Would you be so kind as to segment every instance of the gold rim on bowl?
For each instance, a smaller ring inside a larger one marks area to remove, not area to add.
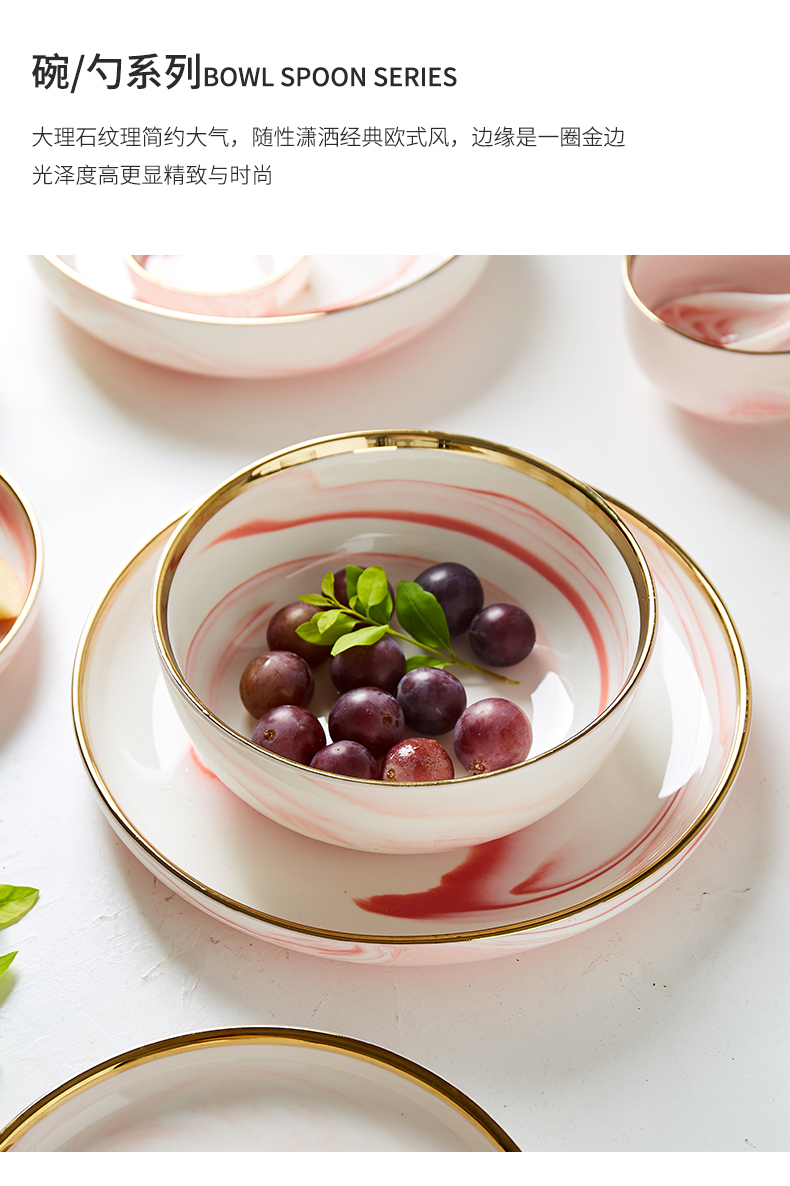
[[[189,1050],[202,1050],[224,1046],[265,1045],[293,1046],[338,1052],[390,1071],[426,1090],[459,1113],[490,1141],[498,1152],[521,1152],[519,1148],[490,1115],[465,1094],[433,1072],[400,1055],[368,1042],[342,1035],[291,1027],[262,1026],[211,1030],[173,1037],[138,1047],[86,1070],[60,1086],[23,1111],[0,1132],[0,1152],[7,1152],[26,1132],[56,1109],[84,1092],[126,1070]]]
[[[182,673],[172,648],[167,618],[169,592],[177,565],[187,548],[206,522],[244,487],[255,485],[287,468],[335,455],[381,449],[420,448],[474,454],[529,475],[559,492],[584,509],[615,544],[631,574],[639,602],[640,628],[634,661],[622,686],[601,712],[571,737],[514,766],[460,778],[401,784],[406,785],[456,786],[460,782],[480,782],[516,769],[527,768],[557,752],[562,751],[595,728],[621,705],[644,673],[655,642],[657,630],[657,602],[654,584],[646,559],[629,529],[607,502],[591,488],[550,464],[513,448],[477,438],[420,430],[395,431],[389,430],[338,434],[301,443],[270,455],[232,476],[193,507],[172,535],[160,561],[153,586],[153,611],[156,646],[170,681],[201,715],[250,754],[260,756],[260,747],[222,721],[196,695]],[[275,763],[300,769],[300,764],[276,754],[267,754]],[[322,771],[331,781],[345,782],[343,775]],[[381,785],[375,780],[357,779],[372,786]]]
[[[622,268],[622,276],[626,292],[637,308],[653,322],[698,345],[722,351],[726,353],[758,358],[776,355],[790,354],[790,350],[749,351],[723,345],[696,337],[680,329],[661,318],[639,297],[635,289],[631,272],[633,261],[640,257],[636,255],[627,255],[623,257]]]
[[[217,298],[235,296],[243,296],[264,290],[279,281],[299,267],[307,257],[303,255],[292,256],[293,262],[279,272],[256,284],[237,289],[211,290],[188,288],[166,282],[151,273],[138,261],[149,258],[145,255],[124,255],[123,259],[127,267],[137,277],[168,292],[186,296]],[[143,300],[142,304],[149,304]]]

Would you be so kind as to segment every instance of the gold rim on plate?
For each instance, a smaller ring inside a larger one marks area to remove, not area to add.
[[[34,511],[27,499],[6,473],[0,469],[0,485],[4,486],[21,508],[30,528],[32,538],[34,559],[32,580],[21,610],[10,629],[0,640],[0,659],[3,652],[20,632],[31,611],[40,587],[43,570],[43,541],[39,525]]]
[[[436,780],[429,784],[454,786],[461,782],[482,782],[514,769],[528,767],[569,746],[595,728],[618,708],[644,673],[657,635],[657,602],[652,573],[632,533],[611,506],[590,487],[551,464],[507,446],[495,444],[479,438],[421,430],[405,431],[388,430],[338,434],[301,443],[270,455],[232,476],[192,508],[172,535],[159,562],[154,589],[154,613],[157,649],[171,681],[204,718],[248,752],[260,754],[259,747],[221,720],[197,696],[181,672],[170,641],[167,613],[169,592],[178,562],[206,522],[240,491],[284,470],[322,458],[371,450],[388,451],[413,448],[431,449],[471,454],[521,472],[559,492],[585,510],[616,546],[634,581],[639,605],[640,629],[633,663],[622,686],[601,712],[569,738],[513,767],[447,780]],[[276,765],[299,766],[296,762],[277,754],[267,755]],[[322,775],[342,783],[344,776],[324,770]],[[375,780],[359,779],[375,786]],[[410,782],[402,785],[430,785]]]
[[[227,1046],[262,1045],[298,1046],[341,1053],[397,1074],[436,1096],[459,1113],[490,1141],[498,1152],[521,1152],[519,1148],[490,1115],[465,1094],[436,1074],[405,1057],[368,1042],[341,1035],[290,1027],[265,1026],[208,1030],[162,1040],[138,1047],[101,1063],[72,1078],[23,1111],[0,1132],[0,1152],[8,1152],[15,1143],[36,1124],[60,1106],[93,1087],[129,1069],[189,1050],[199,1050]]]
[[[677,561],[697,586],[709,604],[727,642],[736,686],[736,717],[731,745],[723,770],[702,812],[672,848],[637,874],[599,894],[567,908],[532,919],[494,927],[446,934],[402,935],[338,932],[288,921],[241,903],[198,881],[167,858],[144,837],[117,804],[99,769],[88,739],[87,716],[83,700],[85,679],[94,643],[104,619],[127,579],[157,549],[162,549],[180,517],[170,522],[129,558],[101,593],[87,620],[75,656],[72,686],[72,708],[75,731],[83,760],[105,810],[115,826],[149,857],[154,865],[161,865],[176,882],[242,916],[275,926],[286,932],[348,943],[373,944],[394,947],[468,942],[503,935],[532,932],[555,922],[570,919],[637,887],[677,858],[709,823],[721,808],[740,768],[751,726],[751,685],[747,662],[739,634],[722,599],[694,561],[668,535],[623,503],[601,493],[597,494],[633,520]]]

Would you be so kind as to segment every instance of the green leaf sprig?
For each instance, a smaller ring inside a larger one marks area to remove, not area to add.
[[[12,925],[27,913],[35,904],[39,896],[39,890],[29,887],[6,885],[0,885],[0,928]],[[14,951],[0,956],[0,976],[7,970],[18,952]]]
[[[437,598],[414,581],[398,581],[394,607],[384,570],[379,566],[364,568],[351,564],[346,566],[348,607],[339,601],[335,593],[333,572],[328,572],[323,579],[320,594],[305,594],[299,599],[319,609],[309,621],[297,627],[296,633],[307,642],[330,647],[332,656],[352,647],[373,645],[387,634],[417,646],[425,653],[412,656],[406,662],[406,672],[425,666],[444,668],[457,665],[485,674],[506,683],[519,683],[498,673],[470,664],[458,656],[452,648],[446,617]],[[407,633],[402,633],[389,625],[394,608],[399,624]]]

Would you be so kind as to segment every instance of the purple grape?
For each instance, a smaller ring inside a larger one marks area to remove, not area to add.
[[[310,764],[313,768],[331,772],[348,777],[379,780],[378,763],[369,750],[359,743],[349,740],[342,740],[333,743],[318,751],[313,758]]]
[[[451,637],[457,636],[467,630],[473,618],[482,609],[484,602],[484,592],[480,580],[470,569],[463,565],[452,562],[444,562],[432,566],[420,573],[415,579],[416,583],[435,596],[444,611]]]
[[[297,601],[280,608],[270,621],[267,630],[267,643],[271,651],[286,651],[294,653],[302,658],[312,667],[318,666],[330,658],[331,646],[322,646],[305,641],[295,632],[298,626],[308,621],[319,611],[305,602]]]
[[[333,683],[339,692],[343,693],[357,687],[369,686],[378,687],[394,695],[405,672],[406,662],[403,652],[396,642],[389,638],[382,638],[373,645],[351,647],[331,658],[329,671]]]
[[[285,651],[269,651],[253,659],[245,668],[240,679],[239,692],[245,708],[256,720],[270,709],[280,705],[289,704],[305,708],[310,704],[314,691],[315,683],[312,670],[304,659],[293,653]]]
[[[352,740],[366,747],[375,757],[379,757],[402,737],[404,728],[403,714],[397,700],[382,689],[371,687],[359,687],[344,693],[335,703],[328,717],[329,731],[333,741]]]
[[[283,705],[274,708],[265,713],[256,724],[252,736],[253,743],[270,752],[305,765],[309,764],[317,751],[326,745],[326,737],[322,726],[315,716],[301,706]]]
[[[455,752],[462,766],[473,775],[497,770],[523,762],[528,755],[532,742],[532,727],[524,712],[513,702],[500,698],[490,698],[476,702],[467,708],[456,723],[454,734]]]
[[[334,591],[336,599],[348,608],[349,604],[347,590],[347,583],[346,568],[345,567],[333,574],[334,576]],[[395,603],[395,594],[391,583],[387,580],[387,586],[393,607]]]
[[[444,748],[435,739],[420,737],[401,740],[389,750],[382,762],[382,782],[433,782],[454,778],[454,766],[452,760]]]
[[[403,711],[406,724],[419,733],[429,735],[443,734],[453,727],[466,706],[467,698],[463,684],[451,673],[439,668],[423,667],[414,670],[405,675],[398,686],[397,699]]]
[[[520,607],[509,604],[494,604],[487,607],[476,615],[469,628],[469,642],[474,653],[481,661],[489,666],[500,667],[512,666],[520,662],[530,654],[535,644],[536,635],[534,623],[529,615]]]

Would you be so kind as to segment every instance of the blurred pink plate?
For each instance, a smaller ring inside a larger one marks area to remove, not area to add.
[[[6,666],[31,627],[37,605],[36,599],[42,575],[43,557],[41,534],[34,512],[19,488],[14,485],[9,477],[0,470],[0,557],[10,569],[19,584],[24,600],[17,618],[0,620],[0,672]]]
[[[172,1038],[134,1049],[83,1072],[30,1107],[0,1132],[0,1152],[519,1152],[518,1148],[490,1116],[452,1085],[404,1057],[363,1041],[317,1031],[274,1027],[254,1027],[201,1032]]]
[[[572,936],[615,916],[658,886],[689,856],[714,822],[733,782],[745,750],[750,718],[749,676],[741,644],[725,606],[702,573],[677,545],[645,520],[613,501],[645,552],[658,590],[660,625],[656,652],[623,739],[594,779],[559,809],[521,832],[465,850],[425,855],[393,856],[343,849],[307,838],[279,826],[243,802],[201,766],[178,719],[161,676],[150,624],[150,592],[157,559],[175,524],[155,535],[128,563],[100,597],[86,624],[75,661],[73,708],[78,741],[107,818],[124,843],[157,878],[199,908],[250,935],[305,953],[362,963],[437,964],[496,958]]]
[[[310,282],[284,313],[266,318],[237,318],[195,314],[158,307],[136,299],[122,255],[88,253],[72,256],[32,256],[33,264],[57,307],[79,326],[112,347],[160,365],[193,373],[241,378],[294,374],[334,367],[374,355],[405,342],[442,317],[468,293],[486,266],[487,256],[309,256]]]

